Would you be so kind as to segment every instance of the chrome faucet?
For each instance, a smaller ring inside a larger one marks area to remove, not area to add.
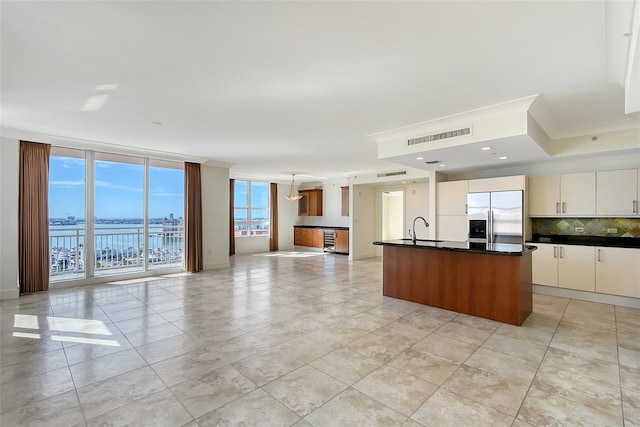
[[[426,227],[429,227],[429,224],[424,217],[420,216],[414,218],[413,222],[412,231],[412,241],[415,245],[417,239],[416,236],[415,227],[416,221],[417,219],[421,219],[424,223]]]

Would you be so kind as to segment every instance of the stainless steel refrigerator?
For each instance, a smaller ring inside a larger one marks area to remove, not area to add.
[[[469,241],[483,243],[507,243],[524,244],[523,191],[497,191],[499,192],[469,193],[467,211],[469,223]]]

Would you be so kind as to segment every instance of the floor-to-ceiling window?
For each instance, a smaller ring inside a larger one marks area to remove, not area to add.
[[[163,268],[183,268],[184,221],[184,174],[183,163],[89,151],[65,149],[54,147],[52,151],[50,171],[50,241],[52,282],[102,276],[110,276]]]
[[[182,266],[184,239],[184,168],[183,163],[169,162],[149,159],[149,197],[148,216],[149,220],[148,257],[148,268],[160,268],[178,263]]]
[[[269,235],[269,184],[264,182],[260,182],[239,180],[235,180],[234,197],[234,232],[236,237],[263,236]]]
[[[94,210],[93,214],[94,226],[95,275],[105,275],[144,270],[145,202],[145,158],[95,152],[94,167]]]
[[[85,218],[86,168],[85,151],[79,150],[52,147],[50,158],[49,194],[50,274],[50,281],[85,278],[85,239],[86,225]]]

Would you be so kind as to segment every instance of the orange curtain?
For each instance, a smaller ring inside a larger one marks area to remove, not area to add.
[[[20,141],[19,190],[19,276],[20,294],[45,291],[49,289],[50,258],[49,237],[48,190],[49,176],[49,163],[51,146],[48,144]]]
[[[270,251],[278,251],[278,206],[277,183],[271,183],[270,186]]]
[[[186,272],[198,272],[203,270],[203,236],[202,213],[201,174],[201,169],[200,164],[185,162],[185,240]]]
[[[230,235],[229,244],[229,254],[230,256],[235,254],[235,237],[234,220],[235,188],[235,180],[230,178],[230,185],[229,189],[230,193],[229,219],[229,231]]]

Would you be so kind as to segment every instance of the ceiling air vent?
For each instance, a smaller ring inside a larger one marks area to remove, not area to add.
[[[378,178],[395,176],[404,175],[408,172],[404,171],[397,171],[399,172],[394,172],[378,173],[377,176]]]
[[[467,127],[456,130],[434,134],[408,140],[408,145],[413,145],[445,139],[466,135],[468,135],[472,132],[470,127]]]

